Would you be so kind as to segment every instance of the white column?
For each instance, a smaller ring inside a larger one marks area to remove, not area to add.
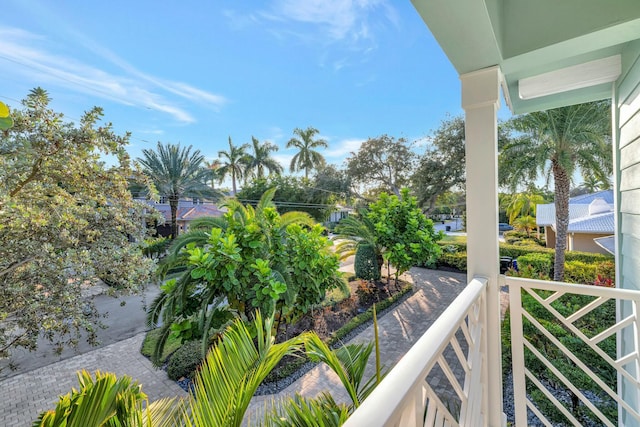
[[[497,112],[500,104],[499,100],[501,76],[498,66],[460,75],[462,86],[462,106],[465,111],[467,238],[467,268],[469,281],[474,277],[483,277],[488,279],[487,302],[486,360],[484,364],[486,405],[485,424],[492,427],[502,426],[502,381],[500,323],[500,306],[498,277],[499,271],[498,221]]]

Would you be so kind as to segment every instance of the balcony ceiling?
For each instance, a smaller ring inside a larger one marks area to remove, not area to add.
[[[505,97],[513,112],[517,114],[610,97],[612,93],[611,81],[631,65],[624,62],[623,49],[628,42],[640,38],[640,0],[412,0],[415,7],[456,69],[461,74],[492,66],[499,65],[505,78]]]

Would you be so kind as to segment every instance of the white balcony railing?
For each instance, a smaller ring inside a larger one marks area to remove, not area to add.
[[[582,417],[588,412],[593,424],[611,426],[640,424],[638,409],[640,395],[640,292],[636,291],[507,277],[504,282],[509,285],[513,382],[516,426],[527,426],[534,417],[543,425],[582,425]],[[500,378],[486,378],[486,304],[487,280],[474,279],[403,358],[346,423],[347,427],[374,426],[488,426],[487,410],[490,408],[487,381],[500,381]],[[535,390],[547,402],[545,408],[538,408],[529,394]],[[582,415],[576,416],[571,404],[581,406]],[[584,373],[574,385],[575,370],[580,370]],[[588,389],[600,388],[595,392],[585,392],[585,380],[590,382]],[[564,389],[564,397],[559,396],[558,389]],[[544,370],[548,379],[538,373]]]
[[[345,427],[374,426],[451,426],[456,425],[481,426],[486,425],[486,378],[481,364],[484,357],[483,346],[486,340],[484,327],[486,279],[474,279],[435,322],[348,420]],[[439,380],[434,382],[429,381],[431,375],[437,375]],[[449,383],[443,387],[443,382]]]
[[[509,287],[515,414],[516,425],[528,425],[527,409],[547,426],[561,424],[582,425],[571,406],[580,406],[597,425],[618,426],[618,414],[625,425],[640,425],[640,416],[637,405],[633,407],[627,401],[637,401],[639,384],[639,325],[638,310],[640,302],[640,292],[620,289],[505,277]],[[556,414],[554,419],[537,407],[528,395],[527,388],[543,396],[553,406],[550,410]],[[530,365],[535,365],[539,371],[546,371],[545,377],[553,380],[542,380],[540,374],[533,373]],[[607,416],[603,411],[607,406],[615,411]],[[570,401],[561,402],[563,396],[570,396]],[[575,376],[575,370],[582,371],[583,375]],[[627,394],[626,402],[620,394]],[[618,393],[625,388],[628,392]]]

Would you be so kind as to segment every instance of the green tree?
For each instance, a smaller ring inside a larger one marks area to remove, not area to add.
[[[143,149],[143,158],[139,158],[138,161],[142,167],[144,172],[154,184],[159,194],[168,199],[171,211],[171,238],[178,237],[177,213],[179,200],[183,197],[198,197],[217,198],[221,195],[206,184],[210,171],[203,167],[204,157],[198,149],[191,153],[192,146],[182,147],[178,144],[163,144],[158,142],[156,150]]]
[[[564,265],[569,217],[569,203],[571,180],[575,170],[579,170],[583,176],[593,175],[605,181],[612,171],[612,162],[610,104],[607,100],[570,106],[518,116],[509,121],[508,128],[516,132],[515,138],[500,143],[500,180],[502,185],[515,185],[533,181],[542,173],[554,179],[556,234],[554,272],[554,280],[562,281],[564,274]]]
[[[437,198],[441,195],[455,187],[463,187],[465,182],[465,126],[464,119],[459,116],[443,120],[431,139],[432,143],[418,161],[418,166],[411,177],[411,181],[414,191],[418,198],[419,205],[425,208],[428,214],[435,208]]]
[[[278,151],[278,147],[270,142],[265,142],[261,144],[259,140],[252,136],[252,143],[251,147],[253,152],[246,155],[245,161],[246,163],[245,178],[252,174],[256,179],[261,179],[265,177],[265,170],[269,171],[269,175],[273,174],[280,175],[283,170],[282,166],[269,154],[272,152]]]
[[[545,199],[543,195],[530,192],[521,192],[511,196],[506,204],[505,209],[510,223],[514,223],[517,218],[523,216],[530,216],[535,218],[537,205],[545,203]]]
[[[369,186],[379,186],[392,193],[399,196],[401,188],[408,184],[414,168],[415,153],[411,149],[411,144],[404,138],[396,139],[387,135],[383,135],[364,142],[357,153],[352,153],[347,160],[347,173],[354,183]]]
[[[335,199],[332,192],[323,190],[315,186],[314,182],[293,176],[274,175],[263,179],[258,179],[254,180],[240,190],[236,197],[245,203],[254,204],[261,198],[266,191],[272,188],[276,189],[273,198],[273,202],[277,207],[279,212],[283,213],[293,211],[300,211],[309,213],[312,217],[318,221],[324,221],[335,206]]]
[[[303,170],[305,171],[305,178],[309,178],[309,172],[313,169],[318,169],[325,165],[325,160],[321,153],[315,150],[318,148],[327,148],[328,144],[326,140],[322,139],[313,139],[320,132],[311,126],[305,129],[295,128],[293,132],[295,136],[288,141],[286,147],[299,149],[291,160],[290,171],[293,172]]]
[[[220,168],[222,166],[219,159],[216,159],[212,161],[205,161],[204,166],[209,172],[209,178],[211,182],[211,188],[214,189],[216,182],[220,183],[221,179]]]
[[[170,248],[170,257],[175,256],[175,264],[187,268],[175,281],[163,286],[163,291],[151,305],[148,320],[153,325],[162,319],[163,327],[156,354],[160,354],[171,327],[178,336],[185,335],[202,337],[204,346],[209,337],[209,323],[224,319],[219,312],[209,310],[212,306],[219,307],[224,298],[232,310],[248,317],[257,309],[269,314],[279,310],[280,319],[305,313],[323,300],[327,289],[345,285],[338,270],[338,259],[329,248],[331,244],[322,234],[324,228],[314,224],[308,215],[296,211],[279,215],[272,202],[274,189],[266,193],[255,208],[231,198],[226,205],[228,210],[220,227],[215,225],[206,232],[196,229],[177,241],[184,246]]]
[[[234,146],[230,136],[228,139],[229,147],[229,151],[222,150],[218,152],[218,156],[222,159],[222,165],[219,170],[219,172],[221,179],[231,176],[232,182],[232,188],[234,196],[235,196],[237,192],[236,181],[242,179],[245,173],[245,169],[248,145],[244,144],[239,146]]]
[[[14,126],[0,135],[0,358],[8,357],[10,348],[19,347],[35,350],[38,337],[43,336],[59,346],[76,344],[85,330],[89,341],[94,342],[98,314],[81,295],[82,288],[95,283],[99,277],[108,276],[112,284],[124,290],[138,290],[149,280],[155,262],[142,256],[140,245],[146,235],[144,224],[144,205],[134,201],[128,189],[128,178],[143,179],[132,164],[125,149],[129,137],[116,135],[109,124],[101,122],[102,110],[96,107],[84,114],[76,124],[65,121],[65,117],[49,108],[50,98],[42,88],[36,88],[22,101],[23,109],[13,111]],[[101,156],[112,156],[116,163],[109,167],[101,160]]]
[[[383,256],[386,261],[391,263],[396,269],[395,278],[397,285],[399,275],[407,271],[413,266],[419,263],[426,263],[435,259],[440,252],[440,248],[436,242],[442,237],[440,233],[435,231],[432,221],[426,217],[418,207],[416,198],[409,195],[409,189],[403,188],[400,197],[383,193],[377,202],[370,205],[367,216],[374,225],[378,244],[384,248]]]

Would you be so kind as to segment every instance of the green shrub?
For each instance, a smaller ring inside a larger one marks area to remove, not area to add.
[[[596,264],[596,277],[600,277],[600,280],[611,280],[615,284],[615,263],[612,261],[603,261]]]
[[[592,284],[596,278],[596,265],[579,261],[569,261],[565,263],[565,267],[564,280],[565,282],[581,284]]]
[[[189,341],[173,353],[169,359],[167,370],[168,377],[173,380],[178,380],[183,377],[193,378],[194,373],[203,360],[201,350],[201,343],[198,339],[194,341]]]
[[[381,275],[379,266],[376,258],[376,254],[373,246],[369,244],[360,244],[357,249],[354,262],[354,269],[356,277],[365,280],[380,280]]]
[[[532,267],[535,272],[540,273],[546,275],[550,275],[551,271],[552,264],[552,257],[548,254],[532,252],[518,257],[517,261],[519,268],[523,268],[528,265]]]
[[[158,329],[153,329],[147,332],[140,351],[145,356],[149,358],[153,356],[154,351],[157,342],[160,337],[161,329],[157,328]],[[170,336],[164,346],[160,362],[164,363],[169,357],[173,353],[180,347],[180,339]]]
[[[462,252],[456,252],[452,253],[443,251],[438,258],[438,265],[457,269],[461,271],[467,271],[467,255],[466,251]]]

